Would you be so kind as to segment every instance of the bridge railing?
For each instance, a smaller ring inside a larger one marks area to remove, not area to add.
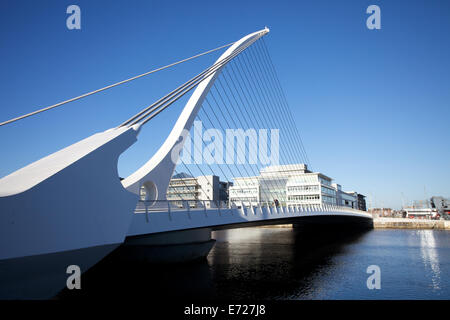
[[[350,207],[325,204],[298,204],[282,203],[277,205],[272,202],[237,201],[223,201],[199,200],[194,199],[190,200],[159,200],[149,201],[139,200],[134,213],[170,212],[175,211],[208,210],[233,209],[243,209],[266,208],[270,209],[270,212],[294,213],[305,212],[303,213],[314,212],[337,212],[360,213],[366,212]]]

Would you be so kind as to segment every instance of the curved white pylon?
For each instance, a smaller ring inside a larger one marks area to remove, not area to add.
[[[194,120],[204,100],[215,80],[219,75],[223,67],[219,68],[198,85],[187,103],[168,137],[160,148],[148,162],[132,174],[122,181],[125,188],[134,193],[138,194],[142,185],[151,186],[157,190],[147,190],[147,192],[151,192],[156,200],[165,200],[168,186],[179,157],[179,153],[184,145],[184,136],[191,128]],[[255,41],[269,32],[268,28],[264,29],[250,34],[237,41],[220,56],[216,63],[230,56],[250,43]],[[175,146],[178,148],[174,151]]]

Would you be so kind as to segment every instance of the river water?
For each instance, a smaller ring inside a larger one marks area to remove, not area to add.
[[[245,228],[213,232],[216,243],[206,260],[183,264],[157,266],[143,263],[121,264],[107,259],[82,276],[83,289],[75,293],[66,291],[60,294],[60,298],[80,297],[84,298],[111,297],[141,298],[146,297],[192,299],[251,299],[286,300],[309,299],[450,299],[450,232],[433,230],[372,230],[361,233],[306,232],[290,228]],[[366,272],[371,265],[379,266],[380,289],[367,289],[367,279],[372,275]]]

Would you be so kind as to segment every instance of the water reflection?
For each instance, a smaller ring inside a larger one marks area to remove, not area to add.
[[[431,278],[433,289],[440,290],[440,277],[439,256],[436,249],[436,240],[434,236],[435,231],[431,230],[418,230],[417,233],[420,239],[420,249],[423,262],[427,273],[431,271]]]
[[[221,297],[235,299],[310,299],[319,297],[323,286],[319,281],[325,281],[327,274],[331,273],[334,268],[333,256],[345,252],[347,244],[358,240],[363,234],[359,232],[346,232],[331,230],[273,229],[252,228],[222,231],[214,233],[217,242],[215,247],[208,257],[213,279],[220,279],[216,283],[216,287]]]

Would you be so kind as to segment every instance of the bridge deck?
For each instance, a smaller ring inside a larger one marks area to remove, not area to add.
[[[372,216],[366,212],[349,208],[332,206],[300,207],[302,206],[277,207],[263,206],[241,206],[230,208],[185,208],[172,210],[168,207],[164,210],[153,211],[147,210],[137,210],[134,215],[127,236],[137,236],[164,232],[177,231],[208,227],[213,229],[232,228],[241,226],[256,225],[265,225],[285,223],[292,223],[303,217],[334,216],[343,216],[372,220]]]

